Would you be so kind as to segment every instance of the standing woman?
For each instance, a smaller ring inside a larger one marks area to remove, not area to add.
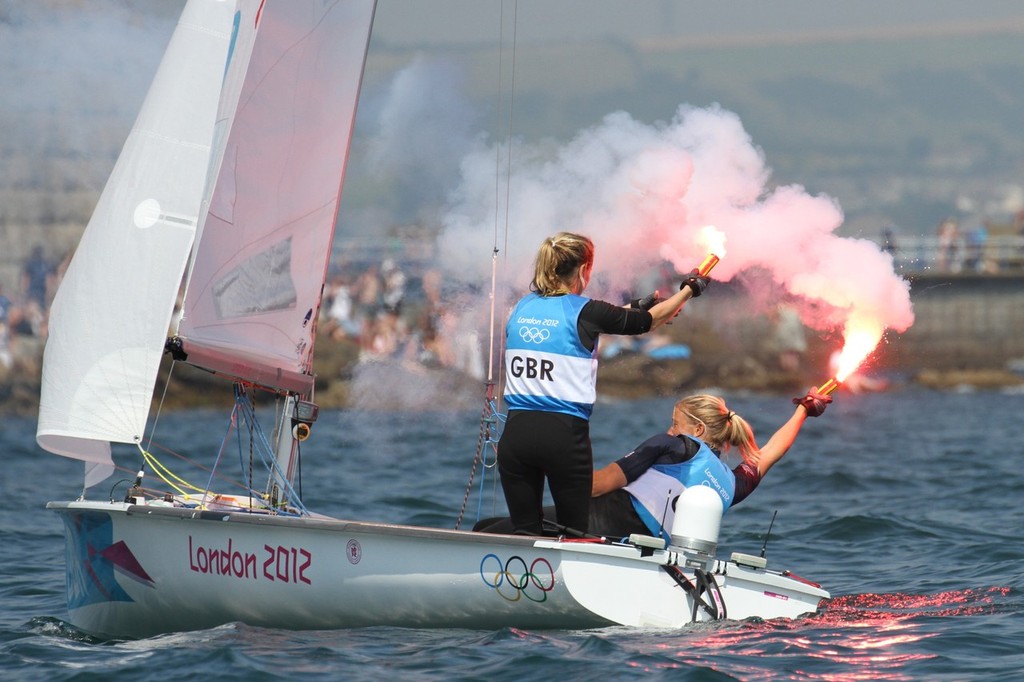
[[[509,416],[499,443],[497,458],[500,477],[514,532],[541,536],[544,481],[546,477],[560,524],[586,533],[588,528],[593,477],[592,449],[589,434],[589,418],[596,398],[597,350],[599,334],[638,335],[650,332],[673,318],[689,298],[701,295],[709,280],[693,271],[672,296],[645,309],[640,307],[626,308],[582,296],[591,279],[594,259],[594,243],[583,235],[561,232],[545,240],[537,255],[531,292],[519,301],[506,324],[505,383],[504,397]]]

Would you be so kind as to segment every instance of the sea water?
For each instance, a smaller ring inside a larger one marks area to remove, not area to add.
[[[78,632],[66,623],[63,534],[59,518],[44,509],[46,501],[76,496],[82,465],[43,453],[34,444],[34,420],[4,417],[0,433],[3,468],[0,501],[0,679],[37,680],[291,679],[516,680],[651,678],[680,680],[769,679],[1003,680],[1016,678],[1024,668],[1024,603],[1021,578],[1024,561],[1024,395],[1012,392],[935,392],[911,388],[861,396],[841,392],[823,417],[809,420],[795,445],[751,497],[724,517],[719,549],[765,554],[770,563],[822,584],[834,596],[821,614],[796,620],[704,623],[673,631],[614,627],[589,631],[360,629],[344,631],[295,632],[235,625],[133,641],[100,641]],[[465,501],[465,525],[504,509],[492,469],[478,466],[466,497],[479,429],[478,413],[324,411],[303,451],[303,495],[310,509],[340,517],[453,528]],[[591,427],[597,465],[606,464],[670,423],[671,399],[599,403]],[[227,424],[223,413],[194,411],[163,416],[160,428],[184,451],[221,439]],[[731,408],[751,421],[762,443],[792,412],[789,396],[726,393]]]

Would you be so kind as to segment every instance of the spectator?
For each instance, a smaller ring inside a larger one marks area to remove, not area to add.
[[[937,266],[940,271],[951,271],[956,272],[960,270],[959,253],[959,230],[957,221],[951,218],[947,218],[938,227],[938,253]]]
[[[404,273],[395,261],[389,258],[384,260],[382,264],[382,280],[383,284],[382,303],[385,310],[396,315],[401,314],[403,302],[405,298],[406,277]]]
[[[965,242],[965,246],[964,267],[970,270],[980,272],[986,270],[986,262],[984,256],[985,247],[988,236],[988,232],[984,222],[980,220],[975,226],[966,233]]]
[[[9,318],[11,309],[13,304],[11,300],[4,292],[3,285],[0,283],[0,324],[7,325]]]
[[[10,342],[8,330],[8,323],[12,302],[4,293],[2,284],[0,284],[0,365],[6,368],[10,368],[13,361],[10,349]]]
[[[899,251],[894,231],[892,225],[887,225],[882,228],[881,232],[882,250],[890,254],[893,258],[895,260]]]
[[[22,272],[22,290],[27,302],[35,302],[41,310],[45,310],[48,302],[48,295],[51,278],[54,272],[53,267],[45,257],[42,246],[36,245],[33,249],[28,259],[24,262]]]
[[[326,318],[323,333],[338,341],[348,338],[359,338],[360,326],[355,318],[354,305],[351,288],[347,278],[339,275],[333,278],[328,289],[328,304],[326,308]]]

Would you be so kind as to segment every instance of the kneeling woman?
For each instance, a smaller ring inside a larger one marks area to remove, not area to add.
[[[721,496],[724,510],[745,499],[758,485],[770,468],[786,454],[808,416],[820,416],[832,399],[813,390],[802,398],[793,400],[798,404],[793,414],[762,447],[758,448],[752,429],[744,419],[729,409],[722,398],[704,394],[684,398],[675,404],[669,430],[646,440],[632,452],[594,473],[588,534],[617,539],[636,533],[662,537],[668,540],[674,516],[674,505],[680,493],[689,485],[708,485]],[[509,519],[493,518],[478,522],[473,530],[496,533],[513,532]],[[545,522],[551,529],[572,535],[577,529],[559,526],[553,507],[544,509]],[[730,470],[719,457],[732,448],[738,449],[742,462]]]

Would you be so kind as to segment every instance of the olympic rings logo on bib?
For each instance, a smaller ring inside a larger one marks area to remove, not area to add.
[[[538,344],[547,340],[551,335],[550,330],[533,327],[526,327],[524,326],[519,328],[519,335],[525,342]]]

